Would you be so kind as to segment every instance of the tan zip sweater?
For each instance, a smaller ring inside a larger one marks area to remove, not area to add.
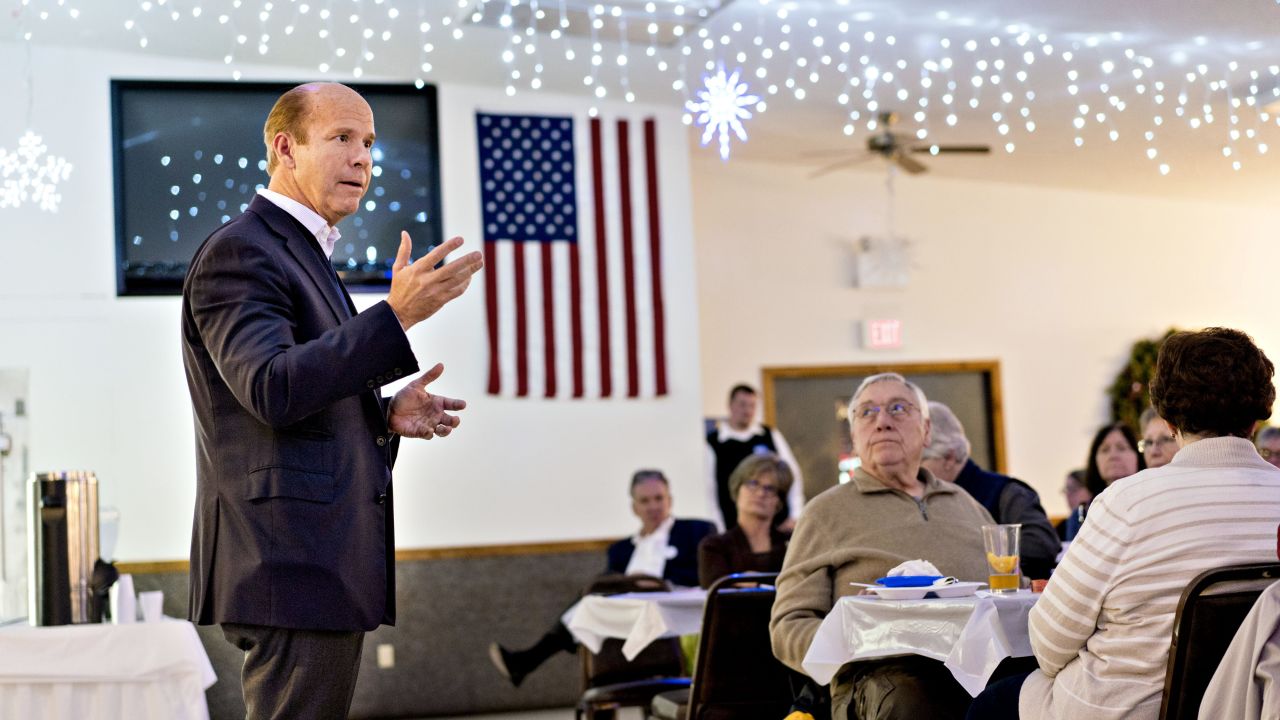
[[[919,501],[902,491],[890,489],[859,467],[848,484],[832,487],[806,504],[792,539],[777,584],[777,593],[770,624],[774,654],[785,664],[803,673],[801,663],[819,625],[839,597],[861,591],[848,582],[872,582],[900,563],[919,558],[932,562],[942,573],[966,580],[987,581],[987,571],[980,526],[993,522],[986,510],[961,488],[938,480],[922,467],[917,477],[926,484],[923,498]]]

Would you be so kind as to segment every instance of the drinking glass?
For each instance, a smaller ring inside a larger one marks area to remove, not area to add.
[[[982,531],[989,574],[989,587],[992,592],[1000,594],[1016,592],[1020,586],[1020,538],[1021,524],[982,525]]]

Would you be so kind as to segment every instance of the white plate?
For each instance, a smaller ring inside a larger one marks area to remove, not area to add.
[[[940,598],[945,598],[964,597],[974,595],[978,589],[985,587],[988,583],[978,582],[959,582],[944,586],[939,586],[928,588],[933,594]]]
[[[870,590],[882,599],[893,600],[914,600],[923,599],[927,593],[931,591],[931,587],[874,587]]]
[[[873,586],[857,583],[852,584],[864,587],[868,587],[870,591],[880,598],[888,600],[916,600],[923,599],[927,596],[941,598],[952,598],[972,596],[979,589],[988,584],[980,582],[958,582],[949,585],[941,586],[909,587],[891,587]]]

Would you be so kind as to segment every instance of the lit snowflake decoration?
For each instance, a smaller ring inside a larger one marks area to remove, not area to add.
[[[58,190],[58,183],[69,178],[73,167],[66,159],[46,154],[47,148],[40,137],[29,130],[19,140],[17,151],[12,152],[0,147],[0,209],[8,207],[18,207],[27,201],[38,205],[42,211],[56,212],[62,197]]]
[[[742,121],[751,118],[753,114],[746,108],[759,102],[758,96],[747,94],[748,87],[745,82],[739,82],[740,71],[736,70],[727,77],[723,66],[715,74],[704,78],[705,89],[697,92],[698,101],[686,101],[686,110],[696,114],[695,124],[704,127],[700,142],[705,147],[714,136],[718,136],[720,157],[725,161],[729,158],[730,131],[740,140],[744,142],[748,139]]]

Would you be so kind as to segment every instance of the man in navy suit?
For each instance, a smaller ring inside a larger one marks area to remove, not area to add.
[[[607,549],[608,572],[632,575],[641,574],[664,578],[677,585],[693,587],[699,586],[697,548],[703,538],[715,532],[714,524],[701,520],[676,519],[671,514],[672,501],[668,481],[660,470],[639,470],[633,476],[631,484],[632,509],[643,524],[637,534],[614,543]]]
[[[465,402],[428,393],[427,386],[444,372],[438,363],[387,401],[378,388],[419,370],[405,332],[460,295],[482,263],[478,252],[436,267],[462,240],[456,237],[410,265],[411,241],[403,232],[387,299],[358,314],[328,259],[339,234],[334,225],[357,210],[372,177],[373,112],[358,94],[342,85],[317,83],[296,87],[279,98],[264,127],[270,182],[240,215],[214,232],[195,254],[184,285],[182,311],[183,357],[196,420],[197,490],[190,568],[190,619],[201,624],[221,624],[226,638],[244,651],[244,693],[248,718],[345,718],[355,686],[364,632],[395,621],[391,470],[401,436],[427,439],[451,434]]]
[[[607,573],[661,577],[676,585],[695,587],[699,585],[697,548],[702,539],[716,532],[715,525],[705,520],[676,519],[671,515],[672,501],[668,481],[660,470],[644,469],[633,474],[630,489],[633,513],[642,521],[641,529],[637,534],[614,543],[607,549]],[[512,651],[494,642],[489,647],[490,659],[498,670],[517,687],[529,673],[558,652],[575,652],[577,645],[567,627],[558,618],[556,624],[534,645],[524,650]]]

